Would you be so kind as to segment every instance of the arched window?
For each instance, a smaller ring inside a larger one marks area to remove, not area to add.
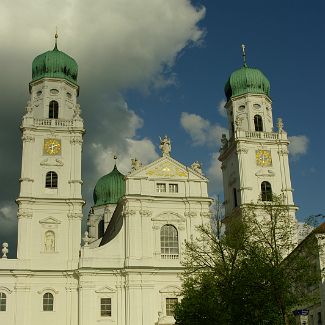
[[[59,107],[58,102],[53,100],[49,103],[49,118],[52,119],[58,119]]]
[[[261,116],[259,115],[255,115],[254,118],[255,131],[261,131],[259,132],[263,131],[263,121]]]
[[[104,233],[104,221],[103,219],[99,221],[98,226],[98,238],[99,238],[103,237]]]
[[[272,201],[272,188],[270,183],[266,181],[263,181],[261,184],[261,191],[262,201]]]
[[[54,171],[50,171],[46,174],[46,178],[45,187],[48,188],[57,188],[58,186],[58,177],[57,173],[53,172]]]
[[[174,226],[170,225],[164,225],[161,229],[160,233],[161,251],[161,258],[166,259],[178,259],[179,255],[178,233],[176,228]]]
[[[6,311],[6,298],[7,298],[5,293],[1,292],[0,293],[0,312],[2,311]]]
[[[48,292],[43,295],[43,311],[53,311],[54,298],[52,293],[51,293]]]
[[[55,236],[54,232],[49,230],[50,231],[46,231],[44,241],[45,251],[48,252],[54,252],[55,250]]]

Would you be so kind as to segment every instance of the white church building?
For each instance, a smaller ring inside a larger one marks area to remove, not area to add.
[[[77,99],[79,92],[77,81],[78,66],[74,59],[59,50],[55,44],[55,48],[36,57],[32,65],[32,80],[29,85],[30,96],[21,125],[23,147],[19,197],[17,198],[18,210],[18,243],[16,260],[7,258],[7,243],[3,244],[0,266],[0,324],[9,325],[52,324],[81,325],[102,324],[135,325],[174,324],[173,307],[179,296],[181,285],[178,275],[182,270],[181,262],[183,242],[196,236],[196,226],[209,221],[211,202],[207,190],[207,178],[203,176],[199,163],[187,167],[172,158],[170,141],[166,136],[161,141],[162,157],[143,167],[140,161],[133,159],[132,169],[128,175],[122,175],[115,166],[113,171],[99,180],[94,191],[94,205],[88,219],[89,230],[83,238],[84,244],[81,248],[81,228],[83,200],[81,193],[81,157],[84,128]]]
[[[197,162],[188,167],[172,158],[170,140],[166,135],[161,141],[160,147],[162,154],[160,158],[144,167],[137,158],[132,159],[132,169],[126,176],[120,173],[117,166],[108,174],[99,179],[94,190],[94,204],[88,216],[88,230],[81,239],[82,208],[84,203],[81,192],[82,181],[81,170],[83,135],[85,131],[78,102],[79,88],[77,81],[78,67],[74,59],[58,49],[56,43],[54,49],[37,56],[32,63],[32,80],[29,85],[30,95],[21,126],[23,146],[19,196],[16,201],[18,205],[18,243],[16,260],[7,258],[8,245],[4,242],[0,262],[0,325],[54,324],[77,325],[109,324],[114,325],[149,325],[174,324],[173,307],[180,297],[181,281],[178,276],[182,271],[182,251],[185,241],[197,237],[196,226],[209,222],[212,199],[208,196],[207,185],[208,181]],[[276,124],[278,130],[274,131],[269,82],[260,70],[249,68],[245,65],[232,73],[226,85],[227,109],[229,125],[229,137],[223,136],[220,157],[224,176],[225,210],[227,215],[245,203],[256,202],[260,199],[268,201],[272,192],[284,193],[293,218],[297,209],[293,202],[288,159],[288,139],[281,120]]]

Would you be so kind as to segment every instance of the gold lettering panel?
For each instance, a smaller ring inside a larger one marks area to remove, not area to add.
[[[163,177],[177,177],[175,176],[182,177],[187,177],[188,175],[187,171],[178,167],[174,165],[169,162],[165,162],[161,164],[158,164],[160,165],[154,167],[146,172],[146,175],[152,176]]]

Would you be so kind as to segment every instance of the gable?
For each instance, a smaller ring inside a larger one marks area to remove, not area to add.
[[[39,221],[39,223],[44,224],[60,224],[61,222],[57,219],[53,217],[48,217],[46,218],[45,218]]]
[[[173,178],[175,177],[180,178],[184,177],[187,178],[188,174],[187,170],[176,165],[169,161],[165,161],[160,163],[155,166],[153,166],[147,170],[145,174],[150,177],[154,177]]]
[[[112,288],[108,286],[105,286],[95,291],[97,293],[116,293],[114,292],[117,291]]]
[[[166,211],[156,216],[151,219],[153,221],[173,222],[179,223],[180,222],[185,222],[186,220],[184,217],[175,212],[171,211]]]
[[[158,179],[156,178],[173,179],[193,179],[206,181],[207,179],[201,174],[196,172],[190,168],[182,164],[169,156],[163,156],[157,160],[130,173],[126,178],[153,178]]]

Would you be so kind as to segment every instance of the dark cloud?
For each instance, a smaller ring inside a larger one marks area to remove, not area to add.
[[[110,171],[113,165],[112,156],[113,152],[118,152],[120,165],[124,172],[128,169],[130,156],[136,155],[145,162],[158,157],[150,139],[139,139],[136,131],[146,123],[127,105],[120,92],[131,88],[149,92],[152,87],[162,87],[175,83],[175,77],[172,67],[178,54],[188,45],[198,43],[204,34],[196,25],[204,16],[205,12],[204,8],[194,8],[189,0],[168,1],[160,0],[111,0],[86,1],[70,0],[49,1],[37,0],[30,2],[18,0],[0,2],[0,31],[1,47],[0,58],[2,65],[0,80],[1,93],[0,146],[1,153],[0,166],[0,178],[3,186],[0,195],[0,242],[8,240],[12,251],[15,247],[16,235],[16,207],[14,201],[18,196],[21,158],[21,144],[19,126],[28,98],[28,84],[31,78],[31,63],[35,56],[52,48],[55,24],[59,26],[59,48],[75,58],[79,65],[80,102],[87,131],[85,138],[83,152],[83,164],[84,196],[90,206],[92,189],[99,175]]]

